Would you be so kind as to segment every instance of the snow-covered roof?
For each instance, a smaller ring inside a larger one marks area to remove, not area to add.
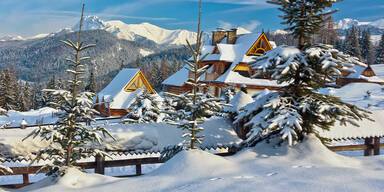
[[[211,54],[216,47],[212,45],[204,45],[202,49],[202,55],[208,54],[204,61],[224,61],[232,63],[227,71],[216,79],[214,82],[220,83],[233,84],[241,84],[261,86],[281,87],[285,85],[278,84],[276,81],[265,79],[253,79],[245,77],[236,72],[233,72],[233,69],[240,63],[248,63],[253,61],[255,56],[247,56],[246,53],[252,46],[255,42],[263,33],[249,33],[245,34],[238,35],[235,44],[226,44],[226,37],[221,42],[217,44],[218,54]],[[188,81],[188,71],[186,68],[182,68],[181,70],[172,75],[163,82],[164,85],[179,86],[183,86],[186,81]],[[276,47],[275,43],[270,41],[272,48]],[[200,77],[204,81],[205,77]],[[192,58],[188,59],[192,61]]]
[[[162,82],[163,85],[178,86],[180,87],[183,86],[186,81],[188,81],[189,76],[189,72],[187,68],[185,67],[184,67],[177,72],[166,79]]]
[[[359,107],[364,108],[372,112],[373,113],[369,116],[376,121],[373,122],[369,120],[357,121],[356,123],[361,126],[359,128],[349,124],[346,126],[339,125],[338,123],[329,131],[320,130],[320,134],[324,137],[331,139],[336,139],[361,138],[379,136],[379,137],[384,136],[384,126],[383,128],[384,120],[382,117],[384,116],[384,86],[378,84],[362,83],[350,83],[339,89],[331,88],[325,88],[319,91],[320,93],[333,95],[341,98],[345,102],[353,104]]]
[[[370,65],[370,66],[374,72],[376,76],[384,79],[384,64],[376,64],[374,65]]]
[[[134,102],[136,97],[141,91],[141,89],[131,92],[124,91],[124,89],[133,79],[139,72],[141,70],[137,69],[129,68],[125,68],[120,71],[110,83],[101,91],[96,95],[100,98],[100,102],[103,96],[106,102],[110,102],[110,108],[113,109],[126,109]]]
[[[352,68],[357,72],[349,74],[346,78],[361,79],[367,80],[369,82],[384,82],[384,64],[379,64],[377,65],[370,65],[371,68],[374,72],[376,76],[368,77],[367,77],[362,74],[365,70],[366,68],[356,65]]]
[[[287,84],[279,84],[276,80],[262,79],[257,79],[245,77],[241,75],[237,72],[235,72],[231,70],[227,70],[224,74],[217,78],[214,82],[217,82],[229,84],[241,84],[257,86],[279,87],[282,87],[286,85]]]

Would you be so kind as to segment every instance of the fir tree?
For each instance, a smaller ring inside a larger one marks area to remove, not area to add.
[[[269,76],[280,83],[287,83],[282,92],[271,92],[259,95],[255,98],[255,102],[245,106],[236,118],[235,123],[240,122],[246,122],[245,126],[251,129],[247,135],[247,139],[243,142],[244,146],[252,146],[264,138],[273,135],[281,135],[282,141],[286,139],[291,146],[294,140],[301,140],[308,134],[313,133],[324,141],[327,141],[318,134],[318,129],[329,130],[337,121],[344,125],[348,124],[357,125],[355,121],[370,117],[365,112],[365,110],[359,108],[351,104],[345,103],[338,98],[333,96],[316,93],[314,90],[325,87],[327,83],[334,82],[334,77],[340,75],[342,71],[352,70],[353,64],[366,66],[355,58],[340,52],[329,45],[311,45],[308,39],[303,44],[307,46],[299,46],[299,48],[287,46],[280,46],[268,52],[262,56],[256,58],[255,63],[250,66],[252,69],[260,71],[256,75],[264,75]],[[292,31],[301,31],[298,28],[321,24],[322,19],[314,21],[310,20],[311,16],[302,19],[307,23],[296,20],[291,20],[289,16],[284,16],[286,22],[292,26]],[[283,10],[287,7],[293,10],[302,8],[294,1],[279,0]],[[302,31],[305,36],[310,36],[315,30]],[[334,1],[330,0],[319,1],[324,2],[330,7]],[[319,10],[319,8],[313,7],[314,11]]]
[[[302,48],[308,43],[310,42],[312,35],[318,33],[327,17],[328,16],[336,11],[336,10],[324,12],[327,8],[332,7],[332,5],[336,0],[296,0],[292,1],[284,0],[269,0],[268,3],[275,4],[282,7],[278,9],[284,13],[284,15],[280,16],[285,21],[281,23],[290,25],[286,30],[293,32],[293,36],[299,40],[299,47]]]
[[[85,87],[85,90],[91,92],[95,93],[96,91],[96,87],[94,75],[94,71],[92,70],[90,74],[89,81],[88,85]]]
[[[104,136],[108,135],[112,137],[106,129],[101,127],[85,126],[84,122],[90,122],[95,120],[91,116],[97,112],[92,107],[92,99],[95,93],[87,92],[79,93],[79,87],[85,68],[84,61],[90,59],[89,57],[81,57],[81,52],[95,45],[84,45],[80,38],[84,11],[84,6],[83,4],[82,13],[78,34],[78,38],[76,44],[69,40],[61,41],[74,50],[74,59],[67,59],[70,63],[71,68],[66,71],[72,75],[72,79],[68,81],[68,85],[71,87],[71,91],[63,90],[44,90],[53,94],[57,98],[57,102],[50,103],[62,112],[58,115],[59,119],[54,127],[40,127],[32,132],[28,137],[34,137],[39,136],[43,139],[52,143],[44,149],[39,150],[36,155],[37,156],[32,163],[41,159],[45,154],[55,159],[53,163],[45,165],[49,170],[48,175],[59,176],[63,175],[68,167],[74,167],[76,163],[79,159],[97,155],[104,156],[108,154],[96,148],[97,144],[101,144],[103,138],[101,132]]]
[[[187,131],[189,131],[182,136],[188,140],[184,140],[187,145],[182,148],[191,149],[195,149],[197,144],[201,144],[202,142],[203,136],[198,134],[204,129],[198,125],[202,124],[207,117],[221,114],[223,104],[218,102],[223,100],[219,98],[213,98],[208,95],[200,93],[199,91],[204,85],[199,80],[202,74],[204,74],[209,66],[206,65],[200,68],[198,64],[208,55],[201,56],[202,38],[202,33],[200,30],[201,2],[200,0],[199,5],[199,18],[196,44],[196,48],[193,48],[189,41],[187,41],[188,47],[193,56],[193,62],[186,61],[187,67],[192,76],[187,83],[192,86],[192,93],[185,93],[178,95],[170,93],[165,93],[168,97],[172,97],[174,102],[177,104],[176,108],[180,110],[174,111],[165,111],[170,115],[179,120],[172,120],[167,123],[175,125]]]
[[[12,169],[11,169],[8,167],[1,164],[0,165],[0,173],[4,174],[7,173],[13,173]],[[5,115],[3,116],[8,116],[7,112],[8,111],[2,108],[0,108],[0,114],[1,116]],[[0,129],[5,127],[9,125],[11,123],[8,123],[1,125]],[[4,162],[5,160],[2,158],[3,154],[0,154],[0,162]]]
[[[121,121],[123,122],[137,123],[152,122],[162,122],[166,114],[161,112],[164,110],[163,102],[163,98],[162,98],[157,94],[152,94],[148,93],[143,90],[142,91],[138,96],[137,95],[136,102],[128,108],[130,112],[123,118],[125,119]]]
[[[371,34],[370,29],[364,29],[362,33],[362,38],[361,36],[360,43],[362,59],[368,64],[373,64],[374,56],[373,49],[373,45],[371,41]]]
[[[361,55],[361,50],[359,44],[359,36],[357,28],[354,26],[353,25],[347,34],[349,35],[346,35],[344,43],[344,51],[345,53],[356,57],[360,59],[362,58]]]
[[[381,37],[381,39],[377,48],[375,62],[375,64],[383,64],[384,62],[384,32]]]

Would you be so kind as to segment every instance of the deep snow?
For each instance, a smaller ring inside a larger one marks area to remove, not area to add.
[[[158,169],[144,176],[120,179],[94,174],[84,174],[74,170],[69,170],[68,175],[56,181],[47,178],[37,183],[15,191],[59,192],[64,191],[90,191],[97,192],[112,191],[116,192],[123,191],[199,191],[296,191],[382,191],[384,187],[384,156],[351,158],[339,155],[330,151],[314,136],[310,136],[304,142],[290,148],[286,145],[276,146],[277,141],[272,139],[269,143],[262,143],[253,148],[242,151],[232,157],[221,157],[197,150],[181,152]]]

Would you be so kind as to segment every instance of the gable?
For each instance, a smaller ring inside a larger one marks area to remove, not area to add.
[[[362,76],[363,75],[367,77],[369,77],[376,76],[376,75],[370,66],[369,66],[362,72]]]
[[[265,34],[263,32],[250,48],[247,52],[246,55],[249,56],[259,56],[270,50],[272,50],[272,47],[269,42]]]
[[[149,93],[155,93],[155,92],[150,85],[147,80],[144,76],[142,72],[140,71],[141,72],[137,73],[127,85],[124,89],[124,91],[128,92],[132,92],[140,88],[147,91]]]

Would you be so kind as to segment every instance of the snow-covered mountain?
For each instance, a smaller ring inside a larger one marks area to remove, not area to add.
[[[351,28],[353,26],[365,26],[372,27],[380,29],[384,29],[384,19],[380,19],[372,22],[363,22],[356,20],[358,19],[345,18],[343,19],[338,21],[337,24],[337,28],[343,30]]]
[[[85,16],[83,24],[83,29],[86,30],[102,29],[115,34],[119,38],[134,41],[138,39],[145,38],[154,42],[158,44],[175,45],[185,45],[187,38],[191,43],[196,37],[196,33],[185,30],[168,30],[149,23],[133,24],[127,24],[119,20],[105,21],[102,20],[96,16]],[[75,31],[79,28],[79,24],[77,24],[71,29]]]
[[[8,35],[6,36],[0,37],[0,41],[7,41],[22,40],[26,40],[24,38],[20,36]]]

